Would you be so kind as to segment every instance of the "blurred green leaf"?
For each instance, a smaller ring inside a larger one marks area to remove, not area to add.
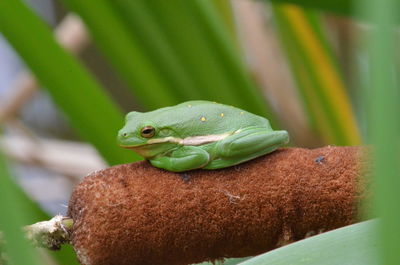
[[[352,13],[353,4],[352,0],[326,0],[322,1],[316,0],[270,0],[271,2],[276,3],[283,3],[294,4],[302,7],[309,8],[320,9],[324,11],[332,12],[344,15],[351,15]]]
[[[366,14],[359,13],[356,11],[355,6],[353,0],[323,0],[325,1],[317,0],[270,0],[271,2],[278,3],[282,3],[295,4],[306,8],[321,9],[319,10],[335,13],[342,15],[350,16],[354,16],[371,21]],[[393,8],[394,11],[400,12],[400,1],[395,1]],[[367,6],[369,2],[366,1],[362,2],[362,6]],[[399,18],[396,19],[399,21]]]
[[[127,83],[144,107],[151,109],[162,107],[166,105],[173,105],[179,102],[179,97],[172,92],[168,90],[168,86],[160,76],[160,72],[155,69],[154,66],[144,54],[137,40],[131,36],[129,29],[112,7],[112,1],[102,0],[83,1],[77,0],[62,0],[69,8],[76,12],[82,17],[95,41],[109,60]],[[142,16],[136,19],[141,20]]]
[[[375,194],[374,198],[375,214],[382,219],[378,228],[379,242],[382,246],[380,253],[380,260],[378,264],[393,265],[400,264],[400,253],[398,249],[400,242],[400,226],[399,195],[398,188],[400,184],[399,174],[400,170],[399,158],[400,134],[400,121],[399,117],[400,109],[399,103],[400,93],[398,79],[396,78],[399,74],[395,66],[397,60],[396,55],[398,51],[399,43],[397,31],[395,26],[400,17],[397,0],[369,0],[365,1],[357,1],[357,10],[375,24],[367,33],[366,45],[369,52],[368,65],[368,74],[363,78],[367,81],[366,97],[367,101],[365,105],[368,112],[368,141],[373,147],[374,167],[373,165],[374,188]]]
[[[239,102],[231,91],[235,87],[229,84],[229,77],[226,76],[208,42],[208,36],[202,33],[197,25],[198,21],[193,15],[186,5],[186,1],[174,0],[170,1],[154,0],[142,1],[146,6],[153,19],[165,34],[166,40],[174,50],[174,54],[180,61],[196,84],[194,89],[200,92],[203,99],[213,100],[223,103],[229,103],[235,105]]]
[[[22,195],[17,186],[11,179],[5,163],[3,155],[0,152],[0,229],[3,233],[5,242],[4,249],[8,258],[14,263],[11,264],[27,264],[38,265],[42,264],[39,259],[37,251],[28,243],[23,234],[22,227],[27,224],[26,220],[30,218],[34,209],[30,209],[26,203],[26,199]]]
[[[111,1],[111,4],[116,11],[118,15],[124,23],[132,38],[136,40],[141,53],[148,58],[155,70],[159,72],[159,78],[163,79],[169,94],[170,94],[180,101],[202,98],[202,90],[197,89],[197,84],[190,75],[187,68],[177,56],[171,43],[167,42],[165,34],[161,28],[155,22],[152,16],[151,12],[141,0],[136,1],[122,0]]]
[[[12,178],[5,163],[5,159],[0,152],[0,212],[2,213],[0,216],[0,231],[7,229],[12,229],[11,234],[14,240],[19,240],[20,238],[18,234],[17,234],[15,238],[15,234],[20,232],[23,226],[50,219],[51,217],[43,211],[41,207],[29,197],[26,194]],[[63,265],[78,265],[76,255],[71,246],[64,246],[58,251],[41,250],[54,257],[58,264]],[[25,242],[21,244],[13,242],[19,246],[24,247]],[[33,264],[31,263],[16,263],[14,264]],[[20,254],[24,253],[23,249]],[[3,227],[3,222],[6,225]],[[41,261],[39,264],[43,264]]]
[[[192,14],[195,18],[202,35],[209,38],[207,42],[211,47],[209,48],[210,52],[214,52],[221,67],[231,84],[231,88],[224,96],[231,94],[237,98],[239,102],[236,106],[241,107],[257,114],[264,115],[271,112],[267,107],[265,100],[261,95],[260,91],[255,87],[244,67],[241,57],[236,45],[235,45],[215,7],[211,1],[195,0],[191,1],[185,1],[188,7],[188,12]]]
[[[237,35],[236,34],[236,23],[233,12],[232,2],[229,0],[211,0],[212,4],[216,7],[217,12],[219,13],[223,23],[224,23],[227,30],[231,35],[233,39],[236,39]]]
[[[109,2],[103,0],[99,1],[90,1],[64,0],[68,7],[77,12],[84,20],[95,39],[109,59],[125,79],[139,99],[148,110],[190,99],[206,99],[223,103],[234,105],[259,114],[271,114],[259,91],[252,82],[243,64],[236,43],[229,32],[226,13],[221,12],[228,8],[215,4],[211,1],[188,1],[176,0],[166,1],[154,0],[146,1],[142,0],[134,1],[120,0]]]
[[[352,225],[315,236],[296,242],[250,259],[240,264],[243,265],[324,265],[377,265],[377,252],[379,247],[376,238],[376,221],[372,220]]]
[[[5,249],[12,248],[13,253],[9,254],[15,262],[15,264],[44,264],[39,261],[36,251],[32,262],[28,262],[22,263],[22,259],[26,258],[30,261],[32,257],[32,248],[30,244],[26,245],[25,240],[21,242],[22,238],[20,234],[23,226],[32,224],[41,221],[50,219],[50,216],[41,209],[38,204],[31,200],[26,194],[12,178],[6,166],[4,158],[0,152],[0,212],[2,213],[0,216],[0,231],[5,231],[7,241],[12,244],[6,244]],[[42,250],[54,257],[58,264],[63,265],[77,265],[78,263],[75,253],[71,246],[63,246],[61,250],[57,251]],[[18,255],[18,257],[14,259],[13,255]],[[10,242],[8,237],[12,237]],[[19,257],[20,255],[26,257]],[[33,263],[37,261],[39,263]]]
[[[284,47],[289,60],[289,63],[298,85],[299,91],[312,126],[325,140],[327,144],[348,145],[357,145],[361,143],[361,137],[358,129],[357,124],[346,89],[337,65],[336,59],[324,34],[319,17],[315,12],[299,8],[293,5],[274,5],[274,13],[278,28],[277,32],[281,38],[281,42]]]
[[[116,164],[133,161],[139,157],[130,152],[123,150],[116,145],[116,134],[123,124],[123,115],[108,95],[81,64],[74,58],[60,47],[55,41],[51,31],[32,11],[19,0],[13,1],[0,1],[0,30],[16,50],[39,80],[48,90],[53,99],[68,117],[71,124],[82,137],[93,144],[110,164]]]

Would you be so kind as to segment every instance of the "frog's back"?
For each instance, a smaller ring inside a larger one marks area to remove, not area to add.
[[[197,100],[195,101],[188,101],[172,107],[169,107],[157,110],[157,115],[153,115],[150,117],[158,117],[157,124],[168,127],[180,128],[177,130],[186,135],[199,135],[216,134],[225,133],[229,131],[233,131],[250,126],[256,126],[271,129],[268,120],[263,117],[256,115],[232,106],[206,101]]]

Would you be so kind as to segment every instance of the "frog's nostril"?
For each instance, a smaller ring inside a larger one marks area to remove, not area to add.
[[[126,132],[123,131],[120,131],[118,134],[120,138],[126,138],[128,136],[128,132],[124,131]]]

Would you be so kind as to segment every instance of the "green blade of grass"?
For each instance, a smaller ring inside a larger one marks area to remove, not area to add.
[[[238,52],[229,32],[222,20],[220,13],[209,3],[194,3],[190,1],[175,0],[171,1],[150,0],[142,3],[147,6],[148,13],[165,35],[165,41],[169,43],[179,61],[183,64],[188,73],[197,85],[196,89],[201,91],[203,99],[206,99],[240,107],[256,113],[263,114],[270,113],[258,91],[250,81],[244,69]],[[228,51],[220,52],[226,48]],[[231,66],[232,61],[235,65]]]
[[[272,112],[267,107],[266,102],[263,98],[260,92],[254,85],[250,79],[248,74],[245,69],[238,51],[229,33],[215,7],[210,1],[195,0],[191,1],[186,1],[190,12],[196,16],[198,22],[199,28],[204,36],[208,36],[208,44],[211,45],[210,51],[215,53],[215,57],[219,58],[220,67],[225,70],[225,74],[231,81],[231,86],[230,93],[235,95],[240,101],[240,105],[237,107],[242,107],[256,114],[264,115]]]
[[[125,24],[112,7],[110,2],[105,0],[79,1],[81,0],[62,0],[67,6],[80,15],[86,24],[94,39],[106,56],[130,87],[135,95],[143,105],[149,109],[159,108],[168,105],[173,105],[179,102],[179,98],[170,92],[164,81],[160,77],[159,73],[152,65],[144,54],[139,45],[131,35]]]
[[[214,100],[244,108],[256,113],[263,114],[267,113],[265,104],[258,90],[252,85],[248,76],[240,62],[237,52],[232,49],[231,41],[220,15],[212,4],[200,2],[194,5],[190,2],[178,0],[165,2],[155,0],[134,2],[122,0],[110,3],[106,1],[90,1],[64,0],[72,9],[80,14],[88,26],[95,38],[109,58],[132,86],[140,100],[151,109],[162,105],[175,103],[183,97],[187,98],[200,97],[204,99]],[[160,27],[165,34],[167,42],[158,35]],[[109,38],[109,34],[115,34],[114,38]],[[138,37],[144,37],[137,41]]]
[[[367,20],[372,21],[372,19],[362,12],[354,12],[354,4],[352,0],[326,0],[322,1],[316,0],[270,0],[271,2],[276,3],[283,3],[294,4],[305,8],[320,9],[321,11],[325,11],[335,13],[341,15],[352,16],[363,19]],[[398,1],[393,4],[393,10],[400,12],[400,2]],[[365,6],[367,5],[367,0],[361,4]],[[398,17],[396,20],[397,24],[400,20]]]
[[[274,5],[274,13],[278,28],[278,33],[286,50],[292,71],[298,84],[299,90],[312,127],[324,138],[327,143],[341,145],[356,145],[361,143],[361,138],[360,134],[346,89],[338,69],[336,61],[320,26],[321,23],[317,15],[313,12],[304,10],[292,5]]]
[[[179,60],[169,42],[167,42],[164,33],[153,19],[149,11],[142,0],[135,1],[125,0],[117,0],[110,3],[123,22],[127,25],[127,29],[134,39],[137,41],[142,54],[146,56],[152,64],[154,68],[158,70],[160,78],[164,79],[169,92],[181,101],[201,98],[203,94],[183,63]]]
[[[216,8],[216,9],[225,25],[229,33],[233,39],[236,39],[237,35],[236,34],[236,26],[233,11],[232,4],[230,0],[213,0],[212,3]]]
[[[196,88],[202,92],[203,99],[213,100],[223,103],[238,104],[238,100],[230,92],[231,87],[225,75],[207,46],[207,37],[202,35],[196,26],[194,16],[188,11],[184,2],[180,0],[167,1],[157,0],[143,1],[152,17],[165,34],[166,39],[174,49],[176,55],[189,72],[197,84]]]
[[[270,0],[271,2],[276,3],[283,3],[294,4],[302,7],[309,8],[321,9],[321,10],[340,14],[345,15],[351,15],[352,13],[352,6],[353,4],[351,0],[327,0],[323,1],[309,0]]]
[[[291,264],[302,265],[321,265],[325,264],[334,265],[342,265],[346,264],[357,265],[377,265],[377,252],[379,247],[377,243],[375,231],[376,221],[368,221],[362,223],[356,224],[328,232],[303,240],[296,242],[245,261],[240,265],[287,265]]]
[[[101,87],[84,68],[71,55],[66,52],[56,43],[50,30],[32,11],[19,0],[13,1],[0,1],[0,30],[16,50],[39,80],[41,84],[47,88],[53,99],[64,112],[72,125],[81,136],[93,144],[110,164],[117,164],[131,161],[139,157],[116,146],[116,135],[118,130],[123,124],[123,117],[120,111]]]
[[[215,88],[219,83],[212,85],[213,77],[213,71],[207,67],[199,70],[205,73],[200,78],[200,83],[191,69],[200,67],[199,63],[202,59],[198,56],[194,59],[195,63],[189,68],[186,61],[182,60],[182,49],[176,49],[177,46],[186,49],[190,49],[191,56],[195,55],[193,49],[200,46],[197,41],[186,34],[182,34],[183,24],[188,24],[188,18],[184,16],[177,17],[182,20],[174,25],[181,27],[181,29],[173,34],[178,34],[180,38],[170,39],[168,28],[157,23],[158,18],[154,14],[154,9],[149,6],[146,2],[151,2],[158,5],[160,1],[145,1],[141,0],[135,1],[122,0],[112,1],[112,5],[123,20],[127,24],[127,28],[132,35],[140,44],[141,51],[152,63],[155,69],[158,69],[161,77],[165,79],[171,94],[180,95],[180,100],[197,99],[205,99],[216,100],[215,95]],[[171,1],[167,3],[170,8],[174,10],[183,8],[178,1]],[[212,51],[204,49],[201,55],[208,57],[207,61],[213,63],[214,59],[208,55]],[[201,39],[205,39],[209,36],[199,33],[195,37]],[[206,78],[211,85],[202,86]],[[161,12],[164,14],[170,11],[164,7]],[[167,20],[177,20],[172,16],[167,16]],[[223,97],[220,90],[218,97]],[[189,9],[184,12],[190,14]],[[214,75],[221,80],[221,76]],[[188,34],[194,34],[192,31]]]
[[[399,138],[400,124],[399,115],[400,111],[399,102],[399,84],[395,82],[398,75],[395,68],[396,53],[398,49],[397,29],[394,25],[400,17],[397,7],[398,1],[392,0],[370,0],[366,1],[357,1],[357,11],[369,18],[374,25],[369,28],[366,44],[369,53],[367,82],[366,99],[366,105],[368,112],[368,131],[369,141],[374,147],[374,169],[373,173],[375,188],[374,204],[376,213],[381,219],[378,229],[379,241],[382,245],[380,252],[380,261],[376,264],[395,265],[400,264],[400,254],[398,250],[400,243],[400,227],[399,194],[398,189],[400,185],[399,149],[400,143]]]

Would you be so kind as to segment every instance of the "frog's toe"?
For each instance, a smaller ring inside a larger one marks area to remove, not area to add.
[[[289,143],[289,134],[288,132],[284,130],[279,130],[281,131],[275,131],[273,132],[275,137],[275,142],[280,143],[282,143],[282,145]]]

